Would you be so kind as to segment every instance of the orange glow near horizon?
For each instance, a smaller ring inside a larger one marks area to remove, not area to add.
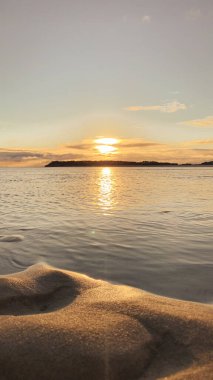
[[[119,140],[115,138],[100,138],[93,141],[98,145],[96,145],[96,149],[102,154],[105,155],[109,154],[114,153],[117,151],[117,147],[113,146],[119,143]]]

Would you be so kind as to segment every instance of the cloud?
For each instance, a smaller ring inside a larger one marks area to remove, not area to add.
[[[180,110],[186,110],[187,108],[187,106],[183,103],[181,103],[177,101],[173,101],[173,102],[166,103],[162,105],[144,106],[132,106],[125,108],[125,110],[132,111],[158,111],[164,113],[174,113]]]
[[[90,149],[93,144],[94,146],[94,143],[80,143],[78,144],[71,144],[66,146],[66,148],[70,149],[79,150],[86,150]]]
[[[141,139],[136,139],[134,140],[127,140],[127,142],[125,142],[125,140],[118,145],[119,148],[143,148],[162,145],[164,144],[156,143],[158,142],[139,140]]]
[[[35,162],[46,162],[52,160],[60,160],[77,159],[81,157],[81,156],[77,154],[67,153],[63,154],[57,153],[44,152],[40,152],[24,150],[16,150],[4,149],[0,149],[0,163],[4,164],[5,163],[24,164],[28,162],[32,163]]]
[[[141,138],[126,138],[124,139],[120,138],[122,139],[117,140],[116,144],[118,148],[122,148],[141,147],[157,145],[163,145],[161,144],[153,141],[145,140]],[[84,140],[81,142],[74,144],[70,144],[65,146],[66,148],[76,150],[90,150],[94,148],[98,143],[97,139],[93,139],[95,140]],[[114,145],[109,143],[107,144],[102,144],[105,145]]]
[[[206,117],[201,119],[197,119],[184,121],[178,124],[185,125],[199,127],[213,127],[213,116],[208,116]]]
[[[5,150],[1,149],[0,152],[0,161],[10,161],[19,162],[30,159],[31,160],[33,160],[43,158],[43,154],[41,153],[28,151],[16,150]]]
[[[142,22],[145,24],[149,24],[151,21],[151,16],[149,15],[144,15],[142,18]]]
[[[201,17],[202,13],[200,9],[198,8],[193,8],[189,10],[186,13],[186,19],[190,21],[196,21]]]
[[[190,145],[213,145],[213,139],[203,139],[201,140],[193,140],[185,142],[184,145],[187,145],[185,146]]]

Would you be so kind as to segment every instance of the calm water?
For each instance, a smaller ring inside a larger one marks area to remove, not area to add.
[[[39,169],[0,169],[0,230],[1,240],[9,240],[12,235],[20,235],[20,241],[0,241],[0,275],[22,270],[34,263],[44,261],[55,266],[85,273],[94,277],[131,285],[163,295],[204,302],[213,302],[212,281],[213,262],[212,258],[213,244],[213,168],[43,168]]]

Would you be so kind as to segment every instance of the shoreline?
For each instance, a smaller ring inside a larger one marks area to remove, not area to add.
[[[123,285],[114,285],[105,281],[93,279],[84,275],[51,267],[45,264],[36,264],[24,271],[0,277],[0,362],[2,379],[49,379],[96,380],[134,380],[144,379],[148,380],[160,378],[175,379],[212,379],[213,363],[213,307],[209,305],[167,298]]]

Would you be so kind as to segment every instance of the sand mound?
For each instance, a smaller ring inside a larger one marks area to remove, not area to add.
[[[103,281],[98,281],[76,273],[58,270],[40,263],[21,273],[0,277],[0,379],[33,380],[52,379],[93,380],[170,379],[212,379],[213,367],[210,363],[213,359],[213,307],[199,304],[179,301],[157,296],[130,287],[113,285]]]

